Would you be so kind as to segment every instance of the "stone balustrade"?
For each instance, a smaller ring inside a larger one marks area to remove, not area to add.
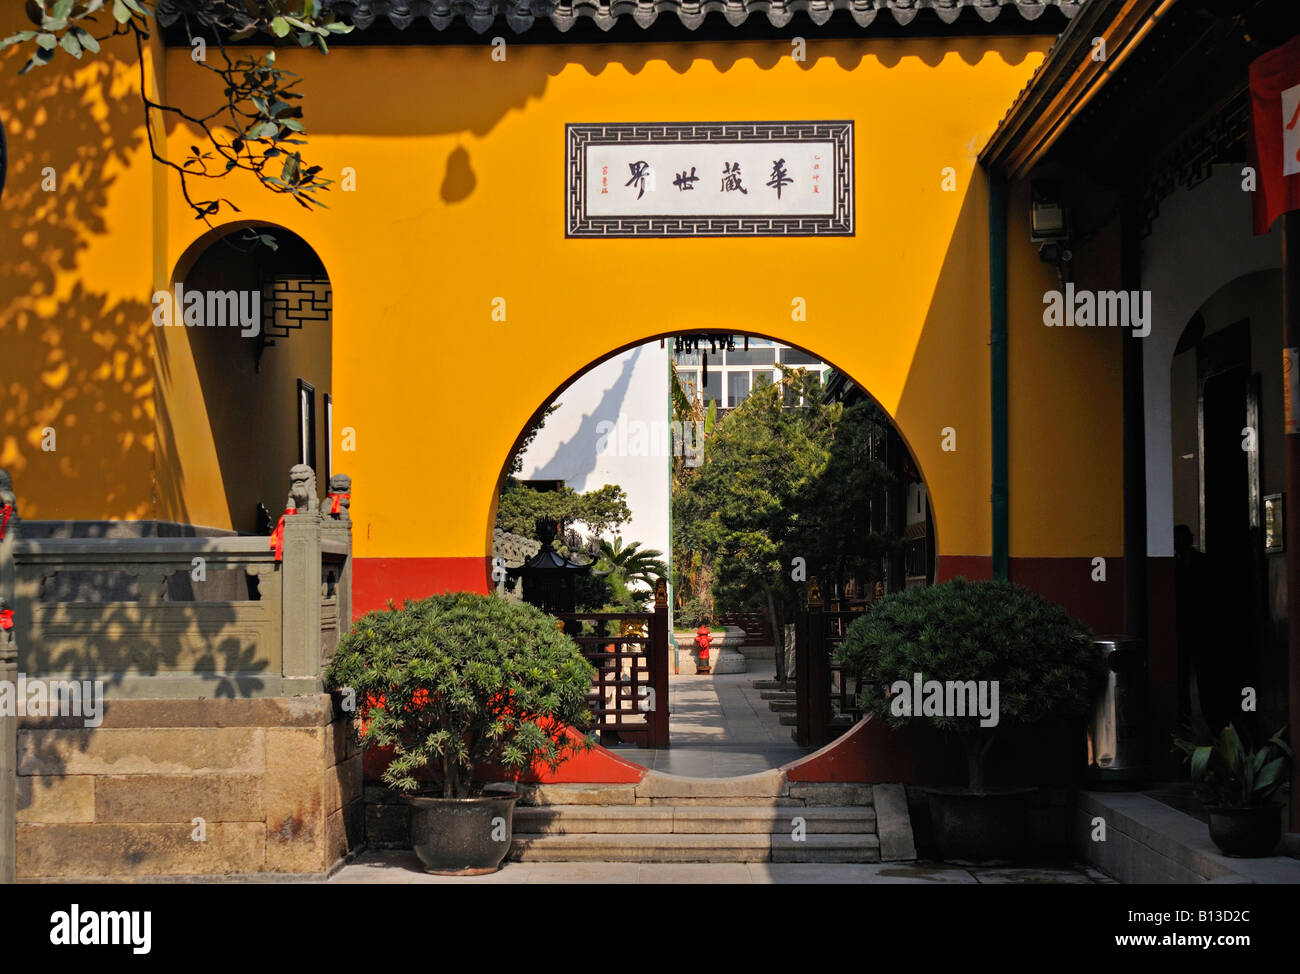
[[[119,537],[121,530],[95,531],[100,537],[77,537],[75,530],[24,532],[9,476],[0,470],[0,504],[7,508],[0,544],[0,630],[0,883],[18,880],[283,873],[324,874],[354,845],[360,832],[361,758],[348,734],[353,714],[323,691],[323,668],[351,619],[351,482],[343,475],[333,476],[324,504],[316,495],[314,472],[300,464],[292,469],[289,499],[276,536]],[[103,692],[94,721],[46,705],[43,712],[5,710],[3,693],[39,685],[90,692]]]

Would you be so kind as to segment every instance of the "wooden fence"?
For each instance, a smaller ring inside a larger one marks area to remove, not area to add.
[[[847,673],[833,659],[834,648],[841,642],[848,627],[864,610],[860,607],[853,611],[827,611],[815,578],[811,585],[807,608],[798,615],[796,622],[795,671],[796,687],[796,741],[800,746],[818,748],[837,738],[863,717],[858,700],[861,689],[861,681]]]
[[[591,612],[559,614],[557,618],[562,628],[575,639],[584,655],[596,670],[588,700],[602,744],[633,743],[640,747],[661,748],[669,746],[669,633],[666,592],[662,579],[656,587],[654,611],[639,613],[613,613]]]

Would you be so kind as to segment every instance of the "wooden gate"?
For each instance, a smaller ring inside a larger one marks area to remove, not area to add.
[[[584,657],[596,668],[592,688],[587,699],[603,744],[632,743],[640,747],[659,748],[669,747],[669,637],[666,590],[662,579],[656,588],[654,611],[641,613],[591,612],[556,614],[562,629],[577,642]]]
[[[795,667],[796,693],[796,743],[802,746],[816,748],[824,746],[845,732],[863,716],[858,702],[861,684],[857,677],[847,676],[833,658],[834,649],[841,642],[848,627],[863,611],[860,606],[854,611],[826,610],[817,581],[812,579],[807,608],[796,618]]]

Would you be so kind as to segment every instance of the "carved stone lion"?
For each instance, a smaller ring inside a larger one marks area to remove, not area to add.
[[[286,504],[286,509],[293,508],[296,513],[319,513],[319,501],[315,474],[311,467],[305,464],[296,464],[290,470],[290,490]]]
[[[329,478],[328,493],[331,498],[330,514],[340,520],[350,520],[349,508],[352,483],[350,476],[343,474],[334,474]]]

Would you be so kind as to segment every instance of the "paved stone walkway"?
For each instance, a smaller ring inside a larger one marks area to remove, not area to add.
[[[496,873],[479,877],[442,877],[424,873],[412,851],[377,850],[364,853],[328,881],[337,884],[575,884],[1022,884],[1089,884],[1114,882],[1086,865],[1073,868],[966,868],[934,863],[826,864],[766,863],[631,863],[543,862],[507,863]]]
[[[779,717],[751,684],[756,678],[771,676],[768,672],[716,675],[670,675],[670,748],[660,750],[621,746],[613,749],[618,755],[657,771],[690,777],[733,777],[769,770],[800,758],[809,751],[794,744],[791,735],[792,727],[779,724]]]

